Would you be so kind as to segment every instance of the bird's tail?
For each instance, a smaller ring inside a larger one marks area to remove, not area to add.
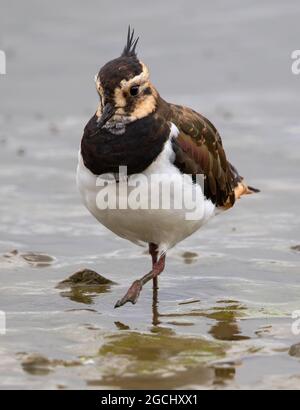
[[[260,192],[260,190],[256,188],[252,187],[248,185],[244,182],[244,177],[240,176],[236,168],[230,163],[229,164],[232,173],[235,184],[234,192],[235,194],[235,199],[239,199],[241,196],[249,194],[256,193]]]
[[[243,180],[238,183],[234,190],[235,195],[235,199],[239,199],[241,196],[260,192],[260,190],[256,188],[254,188],[245,184]]]
[[[248,188],[251,192],[249,193],[259,193],[260,191],[261,190],[250,186],[248,186]]]

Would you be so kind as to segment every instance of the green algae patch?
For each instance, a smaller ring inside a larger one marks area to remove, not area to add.
[[[123,389],[146,388],[151,384],[152,388],[158,389],[165,388],[177,388],[185,386],[202,385],[209,385],[213,383],[215,376],[215,371],[212,365],[214,361],[225,357],[227,347],[226,343],[206,339],[199,337],[175,335],[173,332],[143,333],[132,331],[122,331],[105,337],[104,343],[100,348],[96,360],[101,366],[101,377],[97,378],[88,378],[87,385],[92,386],[104,386],[117,387]]]
[[[225,348],[224,344],[195,337],[189,337],[169,336],[165,334],[146,334],[135,332],[130,332],[120,335],[120,334],[109,336],[107,342],[100,348],[99,353],[102,356],[115,356],[129,359],[131,370],[140,371],[156,371],[161,368],[162,372],[183,366],[190,367],[202,363],[221,358],[225,355]]]

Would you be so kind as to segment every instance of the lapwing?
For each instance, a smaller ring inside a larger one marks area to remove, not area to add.
[[[152,270],[140,279],[134,281],[123,298],[117,301],[115,307],[119,307],[128,302],[135,304],[142,288],[148,281],[153,280],[153,286],[157,289],[157,278],[164,269],[167,251],[195,232],[214,216],[231,208],[242,195],[259,191],[247,185],[234,167],[227,159],[220,135],[212,123],[202,115],[190,108],[165,102],[150,80],[148,67],[137,57],[136,47],[139,39],[134,37],[134,30],[128,30],[127,42],[121,56],[106,63],[95,77],[96,88],[99,95],[99,104],[95,113],[85,127],[80,147],[77,174],[77,184],[84,203],[93,216],[103,225],[115,234],[136,244],[147,246],[152,259]],[[134,179],[143,176],[138,192],[139,199],[154,202],[156,206],[112,206],[103,207],[98,205],[98,195],[104,192],[110,196],[110,204],[115,204],[128,199],[133,192]],[[166,191],[165,187],[171,183],[174,189],[169,191],[172,200],[176,201],[180,191],[192,192],[198,217],[186,217],[192,205],[182,200],[182,206],[163,207],[158,196]],[[98,183],[102,175],[112,175],[115,179],[114,183]],[[158,189],[158,183],[162,183],[163,191]],[[201,175],[203,180],[198,180],[197,175]],[[124,176],[120,170],[127,170]],[[157,174],[161,179],[154,178]]]

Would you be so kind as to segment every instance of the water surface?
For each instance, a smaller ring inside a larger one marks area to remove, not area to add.
[[[0,309],[6,313],[7,333],[0,336],[0,384],[2,388],[77,388],[81,389],[126,388],[300,388],[300,362],[291,346],[300,342],[300,336],[292,333],[292,312],[300,308],[300,254],[299,207],[300,195],[299,172],[300,150],[300,78],[291,74],[290,52],[298,47],[300,6],[297,1],[248,2],[242,5],[238,1],[188,2],[174,1],[157,5],[154,13],[153,6],[135,1],[131,5],[96,2],[87,7],[81,2],[53,2],[45,4],[32,0],[17,5],[1,0],[0,48],[6,50],[8,59],[7,75],[0,78],[0,253]],[[131,282],[149,270],[150,260],[144,250],[116,237],[98,224],[82,206],[75,184],[77,153],[83,127],[95,109],[97,99],[92,80],[99,67],[122,49],[124,34],[130,21],[141,35],[140,56],[150,65],[153,81],[166,99],[191,106],[208,116],[220,130],[229,158],[252,185],[261,189],[261,193],[241,199],[234,208],[179,245],[169,253],[165,272],[160,277],[158,294],[153,296],[150,283],[144,288],[137,305],[114,310],[114,304]],[[100,287],[60,289],[55,285],[81,268],[93,269],[116,283]]]

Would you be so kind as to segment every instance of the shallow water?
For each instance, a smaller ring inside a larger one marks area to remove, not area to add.
[[[31,0],[16,7],[2,0],[6,13],[0,15],[0,49],[7,50],[8,62],[7,75],[0,77],[0,231],[0,309],[6,313],[7,333],[0,336],[0,387],[5,388],[184,388],[300,388],[300,362],[294,345],[300,342],[300,335],[292,334],[293,312],[300,309],[300,251],[296,246],[300,244],[299,214],[300,106],[300,76],[292,76],[290,68],[290,52],[298,47],[300,5],[296,2],[251,2],[241,6],[238,1],[214,2],[199,8],[198,2],[190,2],[193,16],[181,1],[172,1],[174,19],[168,20],[168,32],[164,28],[171,11],[165,3],[158,6],[154,17],[151,7],[137,2],[130,11],[123,3],[121,13],[114,13],[115,6],[105,4],[105,10],[95,1],[93,14],[79,3],[66,1],[57,8]],[[214,122],[221,133],[228,155],[250,184],[261,189],[261,193],[241,199],[234,209],[216,218],[203,229],[169,252],[166,270],[159,279],[159,292],[153,297],[151,286],[144,287],[138,304],[113,310],[114,304],[133,280],[149,269],[150,261],[144,250],[115,237],[93,220],[81,203],[75,185],[75,172],[78,147],[84,125],[93,112],[97,101],[91,80],[98,67],[119,51],[129,18],[141,35],[140,54],[152,69],[152,78],[164,97],[200,110]],[[58,283],[82,268],[93,269],[116,283],[98,287],[56,288]]]

